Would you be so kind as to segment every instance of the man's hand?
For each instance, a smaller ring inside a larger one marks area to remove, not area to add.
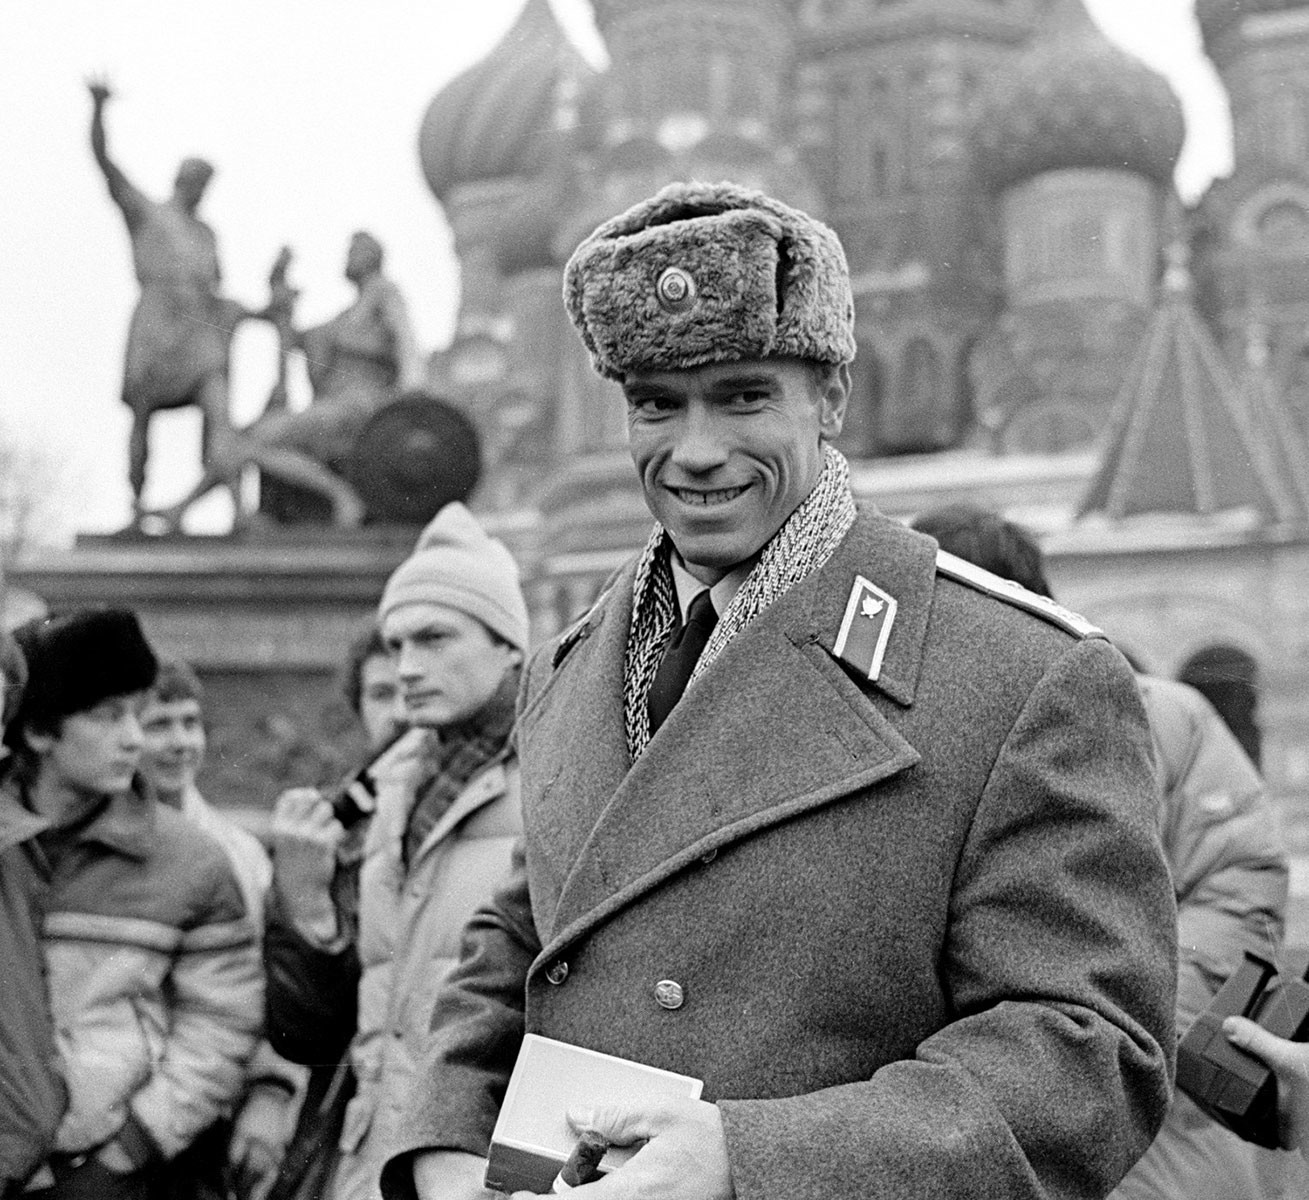
[[[137,1167],[123,1146],[116,1139],[112,1139],[98,1148],[94,1157],[108,1170],[116,1174],[124,1175],[133,1173]]]
[[[273,848],[274,885],[293,925],[302,935],[319,944],[330,942],[337,934],[337,924],[330,889],[335,869],[337,849],[346,833],[317,788],[294,788],[279,796],[273,811],[271,833]]]
[[[255,1083],[234,1122],[228,1151],[237,1193],[244,1200],[263,1200],[273,1185],[294,1129],[293,1097],[283,1086]]]
[[[412,1165],[417,1200],[502,1200],[501,1195],[484,1187],[486,1160],[476,1155],[454,1151],[436,1151],[417,1154]]]
[[[1254,1055],[1271,1068],[1277,1077],[1279,1122],[1282,1141],[1288,1147],[1299,1148],[1304,1156],[1309,1160],[1309,1044],[1291,1042],[1271,1034],[1253,1022],[1241,1017],[1228,1017],[1223,1022],[1223,1031],[1232,1043]]]
[[[606,1107],[590,1113],[569,1113],[569,1122],[576,1130],[593,1129],[615,1145],[628,1145],[645,1139],[645,1145],[625,1164],[594,1183],[574,1189],[574,1193],[590,1191],[594,1200],[640,1200],[656,1196],[670,1200],[732,1200],[734,1193],[721,1118],[717,1106],[700,1100],[679,1100],[641,1108]],[[514,1200],[524,1200],[528,1193],[519,1193]]]

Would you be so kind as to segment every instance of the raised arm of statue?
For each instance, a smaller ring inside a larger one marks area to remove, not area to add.
[[[90,137],[93,155],[106,180],[111,197],[118,206],[131,227],[141,219],[146,202],[145,196],[126,176],[108,155],[107,136],[104,119],[104,109],[113,93],[108,81],[102,77],[94,77],[86,82],[93,104]]]

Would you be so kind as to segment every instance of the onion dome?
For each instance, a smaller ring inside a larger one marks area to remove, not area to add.
[[[1201,29],[1206,48],[1212,48],[1215,42],[1244,16],[1278,12],[1309,6],[1306,0],[1196,0],[1195,14]]]
[[[421,123],[418,140],[420,163],[429,187],[440,201],[458,185],[510,176],[532,175],[543,164],[558,127],[561,95],[576,90],[577,82],[593,74],[555,19],[548,0],[528,0],[514,25],[485,59],[451,81],[432,101]]]
[[[1115,169],[1134,172],[1167,186],[1184,145],[1185,127],[1181,102],[1165,78],[1105,38],[1079,4],[1062,9],[1063,14],[1015,64],[1015,69],[995,84],[984,102],[975,127],[975,158],[985,184],[998,191],[1046,171],[1073,168]]]

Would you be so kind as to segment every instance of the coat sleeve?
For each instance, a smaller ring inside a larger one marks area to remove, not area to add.
[[[137,1158],[142,1141],[170,1159],[217,1119],[238,1096],[246,1079],[246,1067],[260,1034],[264,1009],[263,979],[255,931],[246,916],[238,885],[226,859],[217,847],[207,874],[209,886],[201,890],[205,898],[193,924],[184,929],[169,973],[170,1023],[161,1057],[152,1076],[131,1100],[128,1122],[121,1136]]]
[[[347,1049],[356,1029],[360,965],[354,941],[329,950],[314,945],[297,932],[285,914],[274,887],[268,894],[263,952],[267,981],[267,1038],[274,1051],[292,1062],[312,1065],[338,1061]]]
[[[43,895],[46,887],[25,844],[0,847],[0,1011],[3,1015],[4,1036],[0,1038],[0,1194],[6,1194],[6,1183],[21,1185],[45,1159],[52,1147],[67,1101],[63,1079],[56,1065],[58,1059],[47,991],[44,957],[40,939]]]
[[[510,873],[489,904],[475,913],[464,930],[459,962],[439,994],[431,1018],[432,1035],[391,1157],[382,1174],[382,1190],[385,1197],[412,1197],[411,1157],[419,1150],[457,1150],[485,1156],[524,1032],[525,984],[528,970],[541,949],[532,918],[522,838],[514,848]]]
[[[1106,642],[1077,642],[1048,668],[1029,695],[991,769],[956,870],[940,970],[953,1019],[919,1045],[913,1058],[888,1064],[869,1079],[787,1099],[719,1101],[737,1197],[893,1197],[899,1200],[977,1197],[1088,1199],[1105,1195],[1148,1146],[1164,1115],[1171,1083],[1176,954],[1172,890],[1159,845],[1156,790],[1143,708],[1126,664]]]

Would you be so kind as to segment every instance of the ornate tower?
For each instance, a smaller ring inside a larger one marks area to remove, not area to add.
[[[1027,43],[1048,0],[1013,0],[1003,5],[985,0],[801,0],[795,5],[800,31],[797,140],[828,202],[828,217],[842,238],[854,273],[860,350],[846,440],[848,452],[859,454],[930,450],[957,444],[970,422],[972,406],[965,364],[971,344],[999,307],[999,250],[989,225],[989,204],[974,175],[969,150],[970,127],[978,99],[992,80],[1008,71]]]
[[[1052,12],[1030,50],[988,98],[976,127],[975,145],[979,170],[999,200],[1004,251],[1005,314],[974,355],[979,414],[996,447],[1011,452],[1056,452],[1092,442],[1104,428],[1115,391],[1153,303],[1165,206],[1185,130],[1179,101],[1163,78],[1106,40],[1078,0],[1066,0]]]
[[[558,232],[556,244],[561,261],[600,222],[676,179],[730,179],[768,191],[802,208],[821,211],[820,199],[787,139],[793,45],[791,18],[782,0],[592,0],[597,26],[609,53],[610,67],[597,85],[593,103],[593,146],[577,166],[577,203]],[[617,388],[596,376],[578,339],[567,340],[561,392],[561,409],[569,454],[611,451],[626,447],[625,408]]]
[[[556,234],[570,203],[571,166],[584,126],[577,114],[595,77],[557,23],[547,0],[527,0],[518,20],[488,56],[448,84],[431,102],[418,132],[419,157],[424,176],[449,219],[461,268],[461,300],[453,345],[431,363],[431,387],[450,396],[473,415],[482,434],[487,469],[480,502],[502,508],[518,502],[561,453],[557,398],[566,323],[560,303]]]
[[[1270,336],[1270,372],[1279,385],[1290,388],[1303,417],[1309,416],[1309,373],[1305,369],[1306,331],[1309,327],[1309,3],[1304,0],[1198,0],[1197,10],[1206,48],[1229,94],[1233,122],[1234,168],[1230,177],[1216,182],[1200,204],[1196,250],[1201,304],[1232,360],[1239,360],[1251,324],[1266,327]]]

